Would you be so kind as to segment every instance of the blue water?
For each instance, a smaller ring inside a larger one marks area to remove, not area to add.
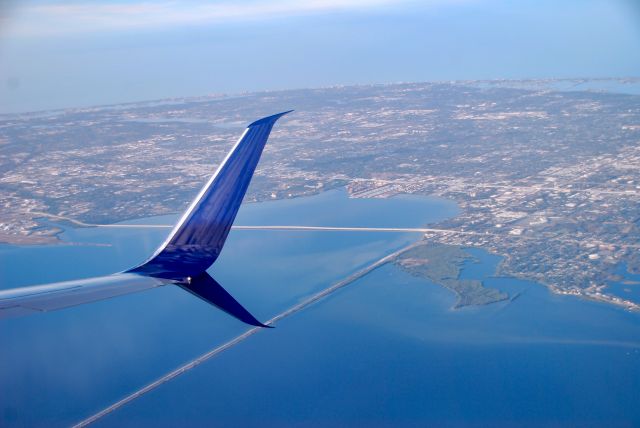
[[[640,387],[640,317],[606,305],[550,294],[542,286],[526,281],[492,277],[500,258],[477,249],[469,250],[480,263],[466,262],[462,275],[519,296],[514,301],[452,311],[455,296],[447,290],[388,265],[364,277],[320,303],[279,322],[276,329],[264,331],[105,418],[98,426],[335,426],[516,425],[631,426],[640,424],[640,411],[636,402]],[[1,426],[64,426],[88,416],[191,358],[246,330],[245,326],[178,289],[164,288],[49,314],[3,321],[0,325],[0,412]],[[420,237],[408,234],[234,231],[212,275],[245,305],[263,320],[396,248]],[[75,242],[112,243],[111,247],[80,246],[31,248],[1,247],[2,277],[13,286],[27,282],[18,269],[28,265],[27,278],[43,277],[48,280],[119,270],[139,261],[161,241],[167,230],[69,229],[64,239]],[[420,226],[456,214],[455,205],[438,199],[408,197],[385,200],[348,200],[341,191],[307,198],[245,206],[237,224],[277,224],[281,215],[291,216],[284,223],[327,225],[360,225],[379,226]],[[37,273],[58,266],[53,272]]]
[[[638,316],[599,304],[548,294],[544,288],[531,282],[492,277],[498,258],[480,250],[471,250],[481,263],[467,265],[462,276],[484,280],[487,285],[522,294],[513,302],[455,311],[451,310],[455,296],[432,283],[410,276],[390,265],[378,270],[314,307],[280,323],[278,330],[260,335],[175,381],[172,387],[159,389],[105,420],[103,426],[142,422],[153,415],[159,415],[165,427],[185,423],[205,426],[210,420],[217,426],[429,426],[512,426],[516,425],[597,426],[634,426],[640,422],[637,398],[640,385],[640,327]]]
[[[609,80],[590,80],[578,84],[564,85],[558,82],[558,87],[553,89],[572,91],[597,91],[602,92],[635,95],[640,95],[640,84],[637,80],[631,81]]]
[[[619,297],[636,302],[640,302],[640,274],[634,274],[628,271],[626,264],[622,263],[616,267],[615,273],[623,279],[619,281],[612,281],[607,284],[606,291]]]
[[[631,80],[621,79],[603,79],[599,80],[591,79],[584,80],[576,79],[557,79],[559,80],[539,81],[541,80],[520,81],[516,80],[512,81],[489,81],[471,82],[473,86],[482,88],[503,87],[510,87],[535,90],[544,88],[550,90],[564,92],[586,91],[593,92],[601,92],[615,94],[640,95],[640,82],[636,79]]]
[[[247,330],[246,326],[179,289],[168,287],[51,313],[0,322],[0,415],[1,425],[67,425],[115,400],[214,346]],[[419,234],[384,233],[232,231],[221,257],[210,272],[231,293],[260,319],[265,320],[300,300],[387,253],[418,238]],[[68,229],[63,236],[64,241],[75,245],[28,247],[0,246],[1,285],[5,288],[105,274],[125,269],[145,259],[168,234],[168,229]],[[420,197],[406,196],[383,200],[349,200],[344,191],[331,191],[310,198],[245,205],[241,208],[236,224],[364,225],[377,226],[416,226],[439,221],[457,213],[457,205],[448,201]],[[175,216],[140,219],[139,223],[167,223],[175,220]]]
[[[534,85],[541,84],[548,89],[558,91],[566,91],[570,92],[577,91],[581,91],[600,92],[616,94],[640,95],[640,82],[636,79],[589,79],[585,80],[575,79],[560,79],[558,80],[553,80],[542,83],[543,82],[530,81]],[[525,87],[527,82],[522,82]]]

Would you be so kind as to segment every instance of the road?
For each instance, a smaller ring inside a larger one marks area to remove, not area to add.
[[[448,229],[426,228],[403,228],[381,227],[347,227],[325,226],[276,225],[234,225],[231,229],[238,230],[268,230],[291,231],[342,231],[365,232],[396,232],[404,233],[408,232],[423,233],[451,233],[471,235],[486,235],[485,233]],[[173,228],[173,225],[163,224],[125,224],[121,223],[109,224],[96,224],[83,222],[79,220],[68,217],[41,212],[32,212],[32,213],[53,219],[67,221],[82,227],[119,228]]]
[[[214,348],[198,357],[170,372],[93,415],[76,424],[73,428],[80,428],[88,426],[145,394],[155,389],[217,355],[229,349],[255,334],[265,329],[258,327],[253,327],[242,334],[227,342]],[[419,242],[407,246],[376,261],[340,281],[317,293],[273,317],[263,324],[272,326],[277,322],[306,308],[382,266],[392,261],[401,254],[420,244]]]
[[[363,232],[421,233],[435,233],[455,235],[496,236],[504,236],[504,233],[477,232],[452,229],[432,228],[408,228],[386,227],[354,227],[320,226],[282,225],[233,225],[232,230],[275,231],[310,231]],[[80,221],[72,218],[40,212],[35,212],[36,214],[57,220],[64,220],[79,226],[84,227],[117,228],[154,228],[171,229],[174,225],[162,224],[125,224],[121,223],[111,224],[93,224]],[[532,236],[517,236],[518,239],[534,241],[544,239],[581,245],[581,241],[567,237],[559,237],[552,233],[547,234],[542,233]],[[639,249],[640,245],[632,244],[627,244],[611,243],[600,241],[593,241],[589,243],[600,245],[613,246],[621,248],[625,248]],[[510,236],[510,238],[515,238],[515,236]]]

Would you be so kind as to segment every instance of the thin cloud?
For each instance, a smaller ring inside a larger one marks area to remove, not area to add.
[[[164,1],[157,2],[84,4],[73,2],[33,4],[16,7],[10,21],[12,34],[23,36],[41,36],[134,29],[163,28],[176,26],[227,23],[264,20],[278,18],[340,12],[353,12],[374,10],[386,7],[405,5],[414,1],[407,0],[275,0],[277,1],[238,3],[229,1],[217,3]],[[431,0],[419,2],[420,7],[460,3],[462,0]]]

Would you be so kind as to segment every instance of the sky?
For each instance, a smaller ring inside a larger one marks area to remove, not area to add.
[[[7,0],[0,3],[0,114],[77,107],[221,93],[379,83],[481,79],[604,77],[640,77],[640,8],[634,0],[419,0],[336,0],[210,1],[184,0],[79,2],[74,0],[49,1]]]

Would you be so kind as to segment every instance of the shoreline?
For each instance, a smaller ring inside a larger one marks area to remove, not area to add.
[[[577,289],[563,289],[535,278],[531,278],[511,272],[504,272],[503,267],[509,259],[509,254],[498,254],[482,247],[471,247],[465,248],[479,248],[501,258],[492,276],[527,280],[543,286],[553,294],[558,295],[578,297],[585,300],[608,304],[623,310],[636,313],[640,312],[640,304],[625,299],[621,297],[604,293],[599,290],[595,291],[584,291]],[[38,235],[12,235],[18,239],[12,240],[3,240],[0,234],[0,245],[15,246],[110,246],[110,244],[92,243],[64,242],[59,236],[66,230],[62,227],[55,227],[53,233]],[[233,229],[260,230],[281,230],[296,231],[300,230],[357,231],[380,231],[404,233],[410,232],[423,233],[422,231],[451,233],[443,229],[417,228],[354,228],[332,227],[294,226],[237,226]],[[133,217],[113,223],[102,224],[90,223],[66,216],[37,211],[29,212],[36,215],[35,219],[44,218],[63,221],[59,226],[69,226],[73,228],[91,228],[100,227],[109,228],[146,227],[165,228],[170,229],[173,225],[154,225],[118,224],[122,222],[142,220],[149,217]],[[310,194],[300,194],[290,197],[277,199],[255,200],[248,202],[249,204],[273,201],[281,201],[316,195],[326,191],[343,189],[349,198],[352,198],[345,186],[324,189],[320,192],[314,192]],[[398,256],[416,246],[425,244],[423,240],[419,240],[399,253]],[[439,285],[453,292],[459,301],[461,296],[456,290],[436,282]],[[459,309],[457,303],[453,309]],[[431,197],[441,198],[435,194]],[[179,212],[165,215],[179,214]]]

